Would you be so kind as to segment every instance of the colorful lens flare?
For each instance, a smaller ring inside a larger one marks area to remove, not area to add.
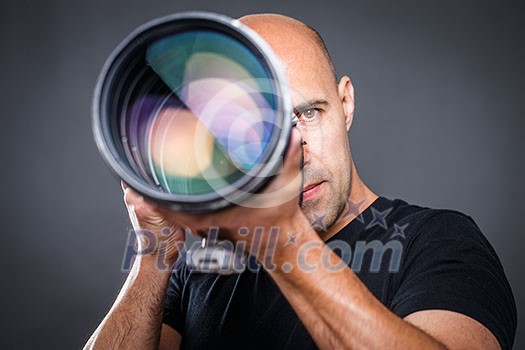
[[[276,93],[271,75],[261,59],[238,40],[221,32],[210,29],[195,29],[173,34],[152,42],[145,50],[143,68],[134,72],[133,82],[127,84],[119,113],[118,128],[120,142],[128,163],[147,183],[164,192],[173,194],[194,195],[216,192],[234,183],[251,172],[267,159],[271,151],[270,143],[277,121]]]

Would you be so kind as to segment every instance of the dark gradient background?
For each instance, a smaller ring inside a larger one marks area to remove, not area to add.
[[[521,2],[472,0],[410,1],[250,1],[162,1],[158,0],[84,1],[1,1],[0,6],[0,82],[1,218],[2,231],[1,342],[4,349],[79,349],[109,308],[126,275],[120,269],[129,226],[118,182],[105,166],[93,142],[90,121],[92,91],[103,62],[118,42],[137,26],[150,19],[180,10],[199,9],[221,12],[234,17],[253,12],[278,12],[291,15],[312,25],[325,37],[339,74],[349,74],[356,87],[357,111],[350,137],[354,156],[363,179],[378,193],[428,206],[458,209],[474,217],[499,254],[513,288],[521,316],[525,316],[524,243],[524,147],[525,11]],[[519,326],[515,349],[525,349],[525,331]]]

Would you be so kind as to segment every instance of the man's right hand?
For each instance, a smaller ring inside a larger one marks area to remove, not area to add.
[[[171,267],[177,259],[185,239],[184,229],[178,224],[166,218],[165,213],[167,209],[162,208],[149,201],[122,181],[122,187],[124,194],[124,199],[132,225],[139,243],[139,252],[144,256],[151,256],[156,257],[157,261],[163,261]]]
[[[130,349],[134,348],[147,349],[177,349],[181,339],[179,333],[172,328],[162,323],[162,317],[165,296],[171,274],[171,270],[177,259],[185,238],[184,230],[177,223],[167,219],[165,214],[166,210],[147,200],[128,186],[122,182],[124,199],[139,245],[139,254],[136,259],[125,283],[109,312],[86,343],[84,350],[105,349]]]

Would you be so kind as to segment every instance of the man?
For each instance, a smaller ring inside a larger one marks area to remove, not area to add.
[[[314,348],[333,349],[511,349],[516,325],[516,311],[511,291],[495,253],[471,220],[460,213],[422,208],[376,196],[359,178],[349,148],[347,133],[352,123],[355,91],[346,75],[337,82],[332,64],[320,37],[303,23],[281,15],[250,15],[240,19],[268,42],[282,62],[290,85],[299,127],[293,131],[283,170],[265,190],[258,209],[241,205],[203,216],[171,212],[147,201],[124,184],[125,199],[134,227],[154,232],[158,238],[157,250],[138,257],[114,305],[86,345],[90,349],[138,348],[142,349],[211,348],[278,348],[295,349]],[[260,263],[260,269],[227,276],[192,272],[182,261],[172,274],[170,269],[158,269],[159,255],[171,268],[179,256],[179,242],[184,240],[183,226],[202,233],[215,226],[221,227],[221,238],[243,243],[247,252]],[[275,243],[269,239],[271,228],[280,228]],[[263,228],[263,238],[255,236],[256,228]],[[302,165],[304,186],[299,175]],[[349,258],[347,246],[355,255]],[[298,204],[302,191],[302,208]]]

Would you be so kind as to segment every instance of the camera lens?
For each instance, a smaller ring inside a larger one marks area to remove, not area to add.
[[[140,193],[173,209],[194,212],[212,211],[234,204],[238,204],[260,189],[279,171],[289,138],[292,116],[285,80],[277,59],[263,40],[236,20],[212,13],[193,12],[177,14],[155,20],[140,27],[119,45],[104,66],[95,92],[93,114],[93,125],[96,142],[105,160],[117,175]]]

